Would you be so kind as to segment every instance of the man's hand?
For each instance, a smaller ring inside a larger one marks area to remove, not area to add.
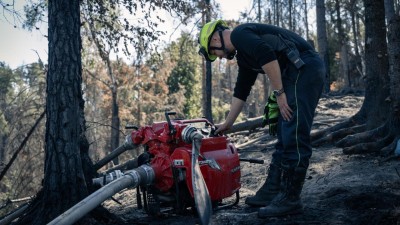
[[[264,108],[264,112],[262,126],[264,127],[267,125],[269,125],[269,134],[273,136],[275,136],[277,133],[277,126],[279,115],[279,107],[275,96],[273,94],[271,95],[270,95],[266,104]]]
[[[240,113],[245,103],[246,102],[242,100],[235,97],[233,97],[231,106],[227,117],[224,123],[216,125],[217,129],[216,128],[215,134],[219,134],[219,133],[223,134],[223,132],[229,130],[233,125],[236,119]]]
[[[215,134],[224,134],[222,133],[230,129],[231,128],[226,122],[221,124],[215,125],[217,129],[216,128]]]
[[[286,94],[284,93],[283,93],[278,97],[276,97],[278,106],[279,106],[279,110],[284,120],[287,121],[291,120],[293,111],[292,110],[289,106],[287,102]]]

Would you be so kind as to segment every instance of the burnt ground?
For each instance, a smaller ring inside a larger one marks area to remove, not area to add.
[[[238,148],[242,158],[255,158],[264,159],[265,164],[252,164],[245,162],[241,163],[242,184],[239,203],[235,207],[214,212],[212,218],[212,224],[252,225],[263,224],[356,224],[364,225],[369,224],[400,224],[400,162],[397,158],[387,161],[375,154],[355,155],[343,155],[342,149],[329,145],[313,149],[313,154],[302,194],[302,199],[304,206],[304,214],[279,218],[259,219],[257,215],[257,208],[250,207],[244,204],[245,198],[254,194],[257,189],[263,184],[273,149],[275,140],[267,134],[267,130],[263,128],[252,132],[240,132],[228,135]],[[170,215],[158,218],[148,216],[143,209],[137,209],[136,198],[136,189],[126,190],[113,196],[122,204],[120,205],[108,199],[103,205],[129,224],[157,224],[185,225],[200,224],[194,214],[184,215]],[[358,111],[363,101],[363,96],[330,96],[322,98],[318,107],[313,127],[314,130],[323,129],[351,116]],[[228,198],[227,202],[234,201]]]

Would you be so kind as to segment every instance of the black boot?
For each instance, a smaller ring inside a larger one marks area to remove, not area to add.
[[[303,211],[303,206],[300,197],[301,192],[305,178],[306,174],[306,168],[297,167],[293,168],[283,169],[283,173],[282,182],[281,192],[276,196],[268,206],[259,209],[258,216],[262,218],[269,217],[283,216],[302,213]]]
[[[265,206],[269,204],[275,197],[279,192],[280,190],[280,186],[282,170],[279,166],[271,162],[270,166],[268,170],[268,175],[266,180],[262,187],[256,192],[255,196],[250,197],[246,198],[246,199],[245,203],[252,206]]]

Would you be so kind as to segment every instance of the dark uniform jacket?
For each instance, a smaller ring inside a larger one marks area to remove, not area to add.
[[[265,24],[248,23],[240,25],[233,29],[231,36],[231,41],[237,51],[236,57],[239,68],[239,71],[234,91],[234,97],[238,98],[245,101],[250,93],[251,88],[254,84],[257,77],[258,73],[264,73],[262,66],[274,60],[278,60],[282,72],[289,62],[286,55],[287,50],[291,49],[300,53],[309,50],[313,50],[313,47],[305,40],[294,32],[276,26]]]

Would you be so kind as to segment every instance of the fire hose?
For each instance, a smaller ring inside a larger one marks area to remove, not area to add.
[[[191,159],[193,168],[192,171],[192,185],[194,193],[195,193],[194,198],[196,206],[197,211],[200,219],[201,224],[209,224],[212,212],[212,204],[210,199],[208,190],[202,174],[201,173],[198,161],[199,153],[200,151],[201,141],[203,137],[200,133],[198,133],[194,127],[189,126],[184,129],[182,136],[183,140],[188,143],[192,143],[192,154]]]
[[[49,223],[47,225],[69,225],[74,223],[84,216],[103,202],[115,194],[126,188],[131,187],[136,187],[141,184],[149,184],[153,182],[154,178],[154,171],[149,165],[143,165],[133,170],[128,171],[121,177],[104,186],[84,199],[62,214]]]

